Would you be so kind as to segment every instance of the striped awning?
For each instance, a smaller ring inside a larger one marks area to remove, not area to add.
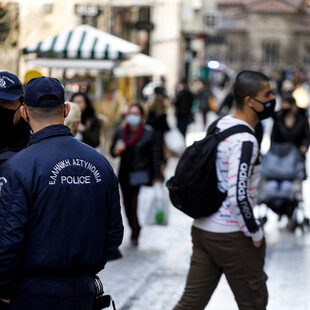
[[[128,55],[136,53],[140,51],[140,47],[132,43],[95,28],[88,25],[79,25],[74,30],[63,32],[56,36],[46,38],[45,40],[31,44],[22,50],[24,54],[36,53],[37,57],[54,58],[85,59],[117,60],[126,59]]]

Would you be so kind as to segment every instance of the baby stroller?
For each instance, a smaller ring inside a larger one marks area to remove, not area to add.
[[[303,206],[302,182],[305,177],[305,164],[296,146],[290,143],[272,143],[268,152],[262,159],[262,167],[261,180],[258,187],[258,204],[264,204],[279,216],[279,220],[285,215],[288,219],[288,228],[293,232],[298,226],[304,231],[304,227],[309,227],[309,219],[305,217]],[[267,220],[266,214],[264,217],[259,217],[263,225]]]

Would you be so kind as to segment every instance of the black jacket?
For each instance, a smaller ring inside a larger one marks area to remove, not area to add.
[[[160,150],[161,146],[157,143],[154,137],[152,128],[144,124],[144,129],[141,138],[131,146],[127,146],[125,151],[121,155],[121,160],[118,177],[121,183],[129,183],[129,173],[133,171],[141,171],[148,170],[152,181],[152,179],[156,178],[160,178]],[[113,151],[117,141],[119,139],[123,140],[123,127],[118,129],[112,141],[110,152],[113,157],[115,157]]]
[[[107,160],[97,151],[73,138],[70,129],[63,125],[53,125],[40,130],[31,137],[30,146],[15,155],[0,167],[0,298],[11,298],[20,278],[25,274],[34,275],[44,275],[48,274],[64,276],[79,275],[91,275],[100,271],[122,241],[123,228],[120,210],[120,202],[117,178]]]
[[[146,125],[147,124],[153,128],[154,132],[154,137],[155,143],[156,143],[161,146],[159,150],[160,150],[159,159],[161,163],[165,163],[166,159],[164,149],[164,133],[170,130],[169,126],[167,122],[167,115],[164,113],[160,114],[154,113],[156,112],[151,111],[146,121]]]
[[[297,146],[298,148],[303,145],[309,148],[310,138],[310,134],[309,125],[306,117],[301,112],[297,112],[295,124],[290,128],[287,127],[284,122],[284,116],[282,111],[278,111],[274,116],[274,123],[271,136],[271,142],[289,142]]]
[[[100,142],[100,124],[98,118],[95,116],[97,115],[92,115],[87,118],[86,118],[84,123],[82,122],[86,127],[86,129],[82,134],[82,138],[83,136],[82,142],[83,142],[95,148],[99,146]]]
[[[194,97],[190,90],[187,89],[183,89],[177,93],[174,103],[174,104],[176,108],[176,114],[177,118],[181,117],[185,117],[193,115],[192,114],[191,109],[193,104],[194,98]]]

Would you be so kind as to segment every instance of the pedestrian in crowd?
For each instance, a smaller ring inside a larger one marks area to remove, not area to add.
[[[56,79],[42,76],[30,80],[25,89],[25,105],[19,108],[21,115],[30,125],[34,133],[27,148],[21,151],[0,167],[1,188],[0,199],[0,298],[11,302],[11,310],[40,310],[44,309],[59,310],[67,309],[84,310],[91,310],[96,291],[93,278],[105,265],[122,241],[123,231],[117,178],[108,162],[102,155],[86,145],[73,138],[70,129],[64,125],[64,118],[68,115],[70,106],[65,103],[63,85]]]
[[[302,172],[303,176],[300,176],[304,179],[306,179],[306,169],[305,165],[306,159],[306,154],[309,148],[310,142],[310,130],[306,114],[304,110],[297,107],[294,97],[290,94],[287,94],[282,97],[282,105],[281,110],[275,113],[273,117],[274,118],[274,122],[271,134],[271,144],[276,143],[290,143],[296,146],[301,156],[301,160],[304,164],[304,168]],[[293,180],[281,180],[270,179],[267,186],[268,194],[271,195],[275,194],[279,190],[283,194],[293,192]]]
[[[81,113],[81,121],[78,127],[78,131],[77,136],[78,139],[94,148],[98,147],[100,143],[100,125],[99,121],[91,104],[91,102],[86,93],[78,92],[71,97],[70,101],[77,103],[80,109]]]
[[[309,125],[304,110],[297,107],[296,102],[294,98],[291,94],[283,95],[282,101],[282,105],[281,110],[274,114],[274,124],[272,129],[271,138],[271,143],[276,142],[276,143],[287,142],[294,144],[299,150],[301,154],[303,159],[305,160],[305,155],[308,150],[310,142],[310,134]]]
[[[190,85],[190,89],[193,94],[195,98],[195,100],[202,89],[203,87],[203,83],[201,79],[197,77],[194,77],[191,82]]]
[[[192,112],[192,108],[194,99],[194,95],[192,93],[189,89],[187,84],[186,79],[182,79],[180,83],[179,89],[176,94],[175,101],[174,99],[175,110],[177,121],[177,127],[183,135],[185,138],[186,134],[188,125],[192,122],[193,118]]]
[[[148,104],[147,109],[147,113],[146,124],[152,127],[154,131],[154,139],[156,144],[160,146],[160,151],[159,158],[161,169],[162,178],[163,178],[163,174],[165,166],[166,166],[167,160],[165,153],[164,142],[164,133],[170,130],[169,126],[167,122],[167,112],[168,108],[166,99],[163,95],[157,94],[153,100]]]
[[[206,128],[207,122],[207,113],[210,111],[214,111],[216,112],[218,108],[218,105],[214,95],[211,90],[210,83],[211,82],[206,81],[203,83],[203,87],[198,96],[199,100],[199,109],[201,113],[203,119],[203,123]]]
[[[168,99],[168,96],[166,88],[164,82],[162,85],[158,86],[157,85],[154,89],[154,93],[155,97],[156,95],[160,95],[167,99]]]
[[[76,103],[72,102],[65,102],[70,105],[70,110],[68,115],[65,119],[64,124],[69,127],[71,131],[73,136],[77,136],[76,135],[78,131],[78,127],[81,120],[81,112],[79,107]]]
[[[144,112],[143,107],[137,103],[129,106],[127,113],[124,126],[118,129],[111,143],[110,153],[114,157],[120,156],[121,158],[118,176],[122,192],[126,214],[131,231],[131,241],[133,245],[138,245],[138,240],[141,228],[137,216],[137,206],[139,190],[141,185],[150,185],[155,182],[161,180],[159,155],[160,157],[160,147],[154,138],[153,132],[151,128],[143,123]]]
[[[255,136],[248,133],[238,133],[227,138],[218,145],[216,162],[218,182],[218,188],[223,191],[227,191],[227,196],[218,211],[209,217],[195,219],[192,228],[193,252],[185,290],[174,310],[184,310],[188,309],[203,310],[208,303],[223,273],[226,277],[240,310],[252,309],[261,310],[266,309],[268,296],[266,284],[267,276],[264,271],[265,246],[266,246],[262,228],[255,219],[252,208],[255,204],[255,189],[259,179],[260,170],[259,159],[259,148]],[[235,114],[226,116],[219,120],[217,127],[222,131],[233,126],[241,124],[249,127],[254,133],[254,128],[258,122],[272,115],[275,105],[275,100],[272,93],[268,77],[260,72],[250,71],[242,71],[237,75],[234,87],[234,95],[237,106]]]
[[[6,71],[1,71],[0,74],[0,165],[16,153],[26,147],[29,141],[30,135],[30,131],[27,122],[20,116],[20,108],[23,103],[24,97],[24,90],[21,82],[16,75]]]

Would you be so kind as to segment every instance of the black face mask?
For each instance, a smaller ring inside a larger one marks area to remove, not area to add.
[[[254,109],[258,116],[259,120],[263,120],[270,117],[274,114],[275,106],[276,106],[276,102],[275,98],[266,102],[262,102],[256,99],[251,97],[254,100],[264,105],[264,110],[260,112],[259,112]]]
[[[7,108],[0,107],[0,148],[7,147],[15,148],[21,147],[27,145],[28,141],[29,141],[30,133],[28,129],[27,124],[22,118],[18,121],[16,125],[13,124],[14,116],[16,112],[20,107],[15,110],[5,109]]]
[[[9,130],[13,129],[14,125],[13,122],[15,113],[20,107],[20,106],[15,110],[8,109],[6,108],[0,107],[0,129],[1,131],[5,130]]]
[[[285,116],[286,115],[293,110],[292,109],[292,108],[282,108],[282,112]]]

